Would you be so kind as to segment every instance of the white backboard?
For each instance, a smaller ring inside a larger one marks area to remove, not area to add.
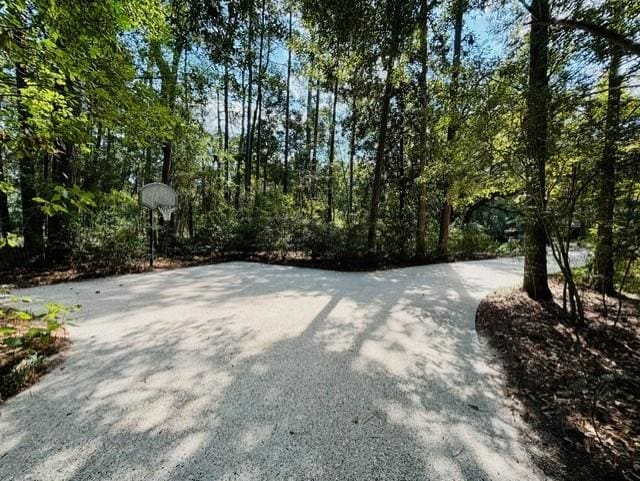
[[[159,206],[175,207],[177,202],[177,194],[172,188],[165,184],[161,183],[151,183],[143,186],[139,192],[139,202],[141,206],[151,209],[155,209]]]

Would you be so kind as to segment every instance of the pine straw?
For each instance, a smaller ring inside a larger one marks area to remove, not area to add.
[[[538,460],[546,473],[565,480],[640,480],[640,323],[638,302],[627,299],[623,300],[620,320],[615,322],[618,306],[618,298],[606,298],[608,318],[604,316],[602,296],[585,289],[584,298],[587,327],[577,328],[563,315],[562,310],[556,303],[540,304],[531,300],[522,292],[492,295],[482,302],[477,311],[476,326],[479,332],[488,337],[491,345],[496,348],[507,373],[509,394],[522,401],[525,417],[538,431],[550,457]],[[556,299],[562,299],[561,285],[555,283],[552,287]]]

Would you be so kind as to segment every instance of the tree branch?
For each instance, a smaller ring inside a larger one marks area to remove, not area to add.
[[[571,30],[580,30],[591,34],[596,37],[603,39],[618,47],[624,52],[631,54],[640,56],[640,43],[637,42],[614,30],[592,22],[577,20],[569,18],[559,18],[539,19],[537,14],[529,4],[523,0],[518,0],[521,5],[530,13],[534,22],[550,25],[554,25]]]
[[[640,56],[640,43],[636,42],[613,30],[591,22],[575,20],[566,18],[562,19],[551,18],[548,22],[544,22],[552,25],[556,25],[566,29],[579,30],[590,33],[594,36],[605,40],[621,49],[624,52]]]

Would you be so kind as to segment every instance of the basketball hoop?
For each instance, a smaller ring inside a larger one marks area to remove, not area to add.
[[[177,202],[177,194],[170,186],[160,183],[151,183],[143,186],[139,192],[139,202],[140,206],[149,209],[149,258],[150,266],[153,267],[154,249],[154,234],[153,236],[154,227],[153,214],[156,208],[160,213],[165,223],[169,222],[174,211],[175,211]]]
[[[160,206],[171,206],[175,207],[177,203],[177,194],[170,186],[160,183],[151,183],[145,185],[140,189],[139,196],[139,202],[141,206],[153,210]]]
[[[169,222],[173,213],[175,209],[175,206],[167,205],[158,205],[157,208],[158,210],[161,214],[165,222]]]

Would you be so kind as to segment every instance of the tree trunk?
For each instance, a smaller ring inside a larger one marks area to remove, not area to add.
[[[224,144],[223,146],[226,153],[229,149],[229,90],[229,75],[228,66],[225,61],[224,72]]]
[[[246,141],[244,181],[245,181],[245,203],[247,202],[251,191],[252,148],[252,121],[251,117],[252,105],[253,64],[252,52],[253,34],[253,25],[251,11],[249,14],[248,51],[247,55],[249,64],[248,81],[247,87],[248,91],[247,118]]]
[[[338,94],[338,79],[336,74],[334,81],[332,114],[330,136],[328,167],[327,207],[327,215],[326,219],[328,223],[333,222],[333,166],[335,154],[336,115]]]
[[[543,300],[552,298],[548,283],[547,275],[546,232],[544,222],[546,207],[545,185],[546,167],[548,156],[548,126],[549,104],[548,68],[549,25],[534,21],[531,25],[529,59],[529,82],[527,96],[527,112],[524,125],[526,141],[528,167],[526,191],[527,195],[525,210],[525,251],[523,288],[532,299]],[[550,15],[548,0],[533,0],[532,7],[538,19],[548,19]]]
[[[6,193],[0,190],[0,236],[5,236],[12,231],[12,228],[10,216],[8,208],[8,199]],[[0,183],[5,182],[4,167],[4,160],[2,156],[2,151],[0,151]]]
[[[459,86],[459,79],[461,67],[461,47],[463,23],[463,18],[466,7],[466,0],[457,0],[455,7],[454,32],[454,52],[453,56],[451,85],[449,98],[450,106],[450,118],[447,130],[447,143],[450,151],[453,151],[453,146],[459,126],[458,92]],[[438,254],[442,256],[446,256],[448,251],[448,244],[452,210],[452,207],[448,199],[448,195],[450,180],[446,174],[444,192],[444,201],[441,210],[438,243]]]
[[[217,125],[218,147],[219,152],[223,150],[224,142],[223,138],[222,123],[220,104],[220,91],[218,86],[216,89],[216,101]]]
[[[214,168],[222,170],[223,178],[226,178],[225,166],[222,162],[222,156],[223,148],[224,140],[223,142],[222,121],[222,115],[220,101],[220,89],[218,85],[216,88],[216,106],[217,128],[217,135],[218,143],[217,148],[214,154]],[[223,180],[221,187],[223,192],[226,197],[226,185]],[[217,183],[219,178],[217,174],[215,182]]]
[[[289,139],[290,117],[290,86],[291,68],[292,52],[291,47],[289,44],[288,53],[286,87],[286,94],[285,129],[284,162],[283,191],[287,195],[289,188],[289,169],[288,165],[289,155]],[[291,43],[292,33],[292,11],[289,12],[288,42]]]
[[[22,136],[20,148],[17,153],[19,168],[19,177],[22,214],[22,222],[24,241],[24,250],[28,256],[41,256],[44,244],[43,231],[43,215],[39,207],[33,200],[37,196],[36,185],[36,164],[33,147],[34,140],[31,136],[31,128],[29,124],[30,115],[22,99],[22,90],[27,87],[26,76],[26,70],[23,64],[17,62],[15,69],[16,96],[18,119]],[[15,34],[16,45],[21,48],[23,43],[22,30],[17,30]]]
[[[188,224],[189,237],[192,241],[193,240],[195,236],[194,220],[193,207],[193,203],[189,200],[188,207],[188,220],[187,218]]]
[[[404,120],[404,115],[405,105],[403,92],[400,90],[398,93],[397,105],[398,109],[398,126],[397,124],[399,138],[398,143],[398,164],[399,186],[399,219],[404,219],[405,213],[404,214],[406,199],[406,187],[405,164],[405,144],[404,133],[405,129]]]
[[[392,84],[393,66],[395,59],[395,55],[389,55],[386,68],[386,76],[382,100],[378,136],[378,141],[374,174],[371,196],[371,203],[369,215],[367,242],[368,254],[372,256],[376,254],[376,233],[382,187],[382,179],[385,157],[389,110],[392,93]]]
[[[310,169],[311,164],[312,146],[311,140],[312,130],[312,121],[313,111],[312,104],[313,100],[312,83],[312,79],[309,77],[307,87],[307,97],[306,108],[307,112],[305,126],[305,163],[304,167],[305,171]]]
[[[228,61],[225,59],[224,68],[224,83],[223,87],[224,95],[224,141],[223,148],[225,157],[224,161],[225,167],[225,187],[224,192],[226,201],[230,202],[231,198],[230,183],[230,167],[231,169],[229,153],[229,80]]]
[[[180,61],[183,49],[182,45],[177,45],[173,53],[172,63],[169,72],[165,68],[161,68],[162,81],[162,85],[161,89],[168,109],[173,112],[175,106],[178,71]],[[162,173],[162,182],[168,185],[171,183],[172,161],[173,148],[171,139],[167,139],[163,144],[162,149],[163,156]]]
[[[303,181],[304,188],[301,191],[301,205],[303,204],[305,191],[310,197],[311,191],[310,176],[312,153],[312,142],[311,138],[312,134],[312,125],[313,109],[312,105],[313,101],[313,86],[311,77],[309,77],[307,84],[306,121],[305,119],[305,149],[301,177]]]
[[[355,140],[357,120],[357,109],[355,93],[353,91],[352,108],[352,115],[350,139],[349,160],[349,173],[348,196],[347,220],[350,224],[353,208],[353,198],[354,176],[354,167],[356,144]]]
[[[84,177],[83,187],[88,190],[95,189],[98,184],[98,177],[100,169],[98,167],[101,162],[101,153],[103,133],[103,125],[99,120],[97,123],[95,140],[92,147],[91,158],[94,168],[89,170]],[[143,182],[146,183],[146,177],[147,170],[145,164],[145,170],[143,174]],[[138,183],[138,179],[136,179],[136,183]]]
[[[260,176],[261,158],[262,120],[262,97],[264,65],[263,64],[264,40],[265,0],[263,0],[261,10],[261,23],[260,28],[259,51],[258,74],[257,106],[254,115],[254,132],[257,126],[256,164],[255,178],[256,180],[256,190],[258,190],[258,183]]]
[[[245,69],[243,66],[241,74],[242,103],[241,110],[241,131],[238,151],[236,154],[236,179],[235,186],[234,205],[237,211],[240,207],[240,188],[242,180],[241,165],[242,156],[244,151],[245,133],[245,118],[246,98]]]
[[[172,141],[165,141],[162,146],[163,161],[162,166],[162,183],[169,185],[170,181],[172,165]]]
[[[425,179],[428,153],[428,95],[427,86],[428,64],[428,39],[427,34],[428,12],[428,0],[424,0],[421,4],[419,34],[419,52],[421,69],[418,79],[418,84],[421,108],[420,109],[418,132],[419,151],[418,168],[418,201],[417,218],[416,241],[416,257],[419,259],[424,259],[426,255],[427,198],[427,184]]]
[[[47,230],[48,234],[46,250],[47,263],[57,264],[61,264],[68,260],[70,252],[69,245],[72,239],[72,234],[69,223],[69,218],[60,214],[51,217],[48,221],[48,226]],[[54,183],[68,188],[73,185],[73,170],[77,153],[77,149],[73,142],[66,140],[58,143],[58,148],[59,152],[54,155],[55,160],[54,169],[52,173],[52,179]]]
[[[262,142],[263,138],[262,132],[263,124],[262,118],[263,100],[263,96],[261,93],[260,100],[260,114],[258,132],[258,170],[260,167],[261,158],[264,157],[263,166],[263,193],[266,193],[267,187],[267,171],[269,155],[269,151],[267,151],[263,157],[263,148]],[[271,50],[271,39],[269,38],[267,42],[267,51],[264,71],[268,72]],[[269,117],[269,111],[267,107],[267,120]]]
[[[622,55],[617,47],[612,47],[613,51],[611,55],[608,77],[608,92],[604,146],[602,155],[598,163],[599,186],[597,207],[597,236],[594,263],[596,278],[594,287],[601,292],[609,294],[614,294],[613,231],[613,221],[615,202],[615,182],[617,150],[616,146],[619,136],[619,125],[622,79],[620,68]]]
[[[313,150],[311,165],[311,197],[314,198],[316,197],[315,189],[316,189],[317,160],[318,137],[319,131],[319,114],[320,92],[320,79],[317,79],[316,84],[316,93],[315,102],[314,121]]]

